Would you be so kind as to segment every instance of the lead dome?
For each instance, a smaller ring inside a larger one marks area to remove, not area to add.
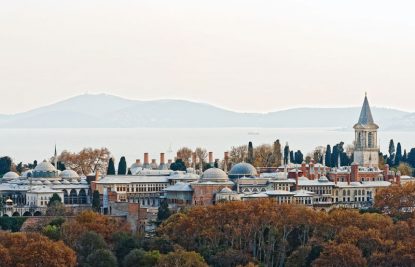
[[[226,173],[222,170],[218,168],[212,168],[208,169],[203,173],[202,178],[203,181],[213,181],[211,182],[220,181],[228,180],[228,177]]]
[[[79,179],[80,177],[77,172],[76,172],[72,170],[66,170],[62,171],[59,175],[61,178],[66,179]]]
[[[253,178],[258,176],[257,170],[256,170],[254,166],[248,163],[243,162],[237,164],[232,167],[229,173],[229,178],[233,179],[237,179],[243,177],[248,177]]]

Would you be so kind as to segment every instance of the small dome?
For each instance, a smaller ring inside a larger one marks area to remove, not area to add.
[[[49,181],[47,180],[42,183],[45,185],[49,185],[53,184]]]
[[[8,172],[3,175],[3,179],[18,179],[19,177],[20,176],[16,173],[11,171],[9,172]]]
[[[36,185],[42,185],[44,184],[40,181],[35,181],[31,184]]]
[[[227,187],[223,188],[220,192],[221,193],[232,193],[233,191]]]
[[[70,184],[71,183],[67,180],[63,180],[62,183],[63,184],[68,185],[66,184]]]
[[[75,178],[76,179],[80,178],[80,177],[77,172],[67,169],[69,170],[65,170],[60,173],[59,176],[64,179],[71,179]]]
[[[317,180],[320,182],[329,182],[328,178],[326,176],[322,176]]]
[[[76,179],[72,179],[71,182],[71,184],[79,184],[79,183]]]
[[[39,172],[57,172],[57,169],[50,163],[45,160],[39,164],[35,167],[34,171]]]
[[[80,184],[86,185],[85,184],[87,185],[88,183],[86,179],[81,179]]]
[[[255,167],[248,163],[243,162],[237,164],[232,167],[229,173],[229,177],[232,179],[237,179],[243,177],[248,177],[253,178],[258,176],[257,169],[256,171]]]
[[[56,185],[60,185],[62,183],[60,181],[56,180],[52,182],[54,183],[52,184]]]
[[[7,199],[6,202],[8,204],[13,204],[13,200],[9,199]]]
[[[306,178],[308,177],[302,176],[298,178],[300,180],[307,181],[310,179]]]
[[[218,168],[209,168],[203,173],[202,178],[203,181],[209,181],[224,180],[228,180],[228,177],[226,173],[222,170]]]

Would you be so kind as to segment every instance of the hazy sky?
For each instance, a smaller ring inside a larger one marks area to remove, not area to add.
[[[385,106],[415,111],[415,1],[350,0],[346,1],[321,0],[287,1],[243,0],[148,0],[105,0],[54,0],[44,1],[0,1],[0,113],[13,113],[55,102],[78,94],[104,92],[135,99],[181,98],[205,102],[237,111],[269,111],[299,106],[356,106],[362,103],[364,91],[368,91],[372,106]]]

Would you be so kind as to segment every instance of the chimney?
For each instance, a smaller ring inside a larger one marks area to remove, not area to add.
[[[308,177],[307,171],[306,168],[306,163],[304,160],[301,165],[301,168],[302,174],[304,177]]]
[[[213,167],[214,162],[213,161],[213,152],[209,152],[209,165],[210,163]]]
[[[229,153],[228,152],[224,152],[224,170],[225,174],[227,172],[228,164]]]
[[[388,164],[385,164],[384,169],[383,176],[384,174],[384,181],[389,181],[389,169],[390,171],[389,166]]]
[[[354,162],[351,167],[351,172],[349,176],[348,174],[349,179],[348,177],[348,184],[350,184],[350,181],[355,182],[359,180],[360,180],[358,176],[359,167],[358,163]]]
[[[295,191],[299,190],[299,177],[298,170],[296,170],[295,173],[295,183],[296,181],[295,187]]]
[[[181,159],[180,154],[178,151],[176,154],[176,160],[177,160]]]
[[[160,165],[165,164],[165,153],[160,153]]]
[[[396,183],[397,185],[401,185],[401,173],[399,170],[396,174]]]
[[[99,179],[99,171],[96,171],[95,176],[95,181],[98,181]]]
[[[313,158],[310,162],[309,169],[310,167],[310,177],[308,177],[312,180],[316,179],[315,178],[315,169],[314,164],[314,160]]]
[[[192,164],[194,170],[196,167],[196,154],[194,151],[192,154]]]
[[[136,159],[136,163],[137,165],[141,164],[141,160],[140,159]]]
[[[172,164],[173,160],[172,162],[172,159],[169,159],[168,162],[168,164]]]
[[[146,153],[144,153],[144,160],[143,169],[150,169],[151,167],[149,163],[149,155],[146,151]]]

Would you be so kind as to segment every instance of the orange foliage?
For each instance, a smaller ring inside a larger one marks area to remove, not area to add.
[[[34,233],[12,233],[0,232],[0,266],[28,266],[53,267],[76,266],[76,255],[74,251],[65,245],[62,241],[56,242],[50,240],[42,235]]]

